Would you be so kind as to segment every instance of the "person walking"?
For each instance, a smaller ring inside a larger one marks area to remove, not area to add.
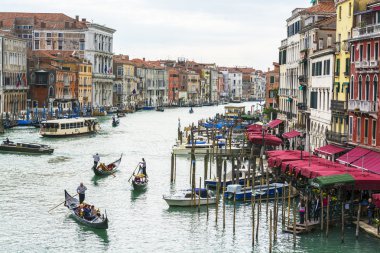
[[[375,206],[372,201],[372,198],[369,198],[368,201],[367,209],[368,219],[368,224],[371,225],[372,225],[373,214],[374,212]]]
[[[85,199],[85,192],[87,189],[87,187],[81,182],[77,189],[77,193],[79,194],[79,202],[82,203],[83,203],[83,202]]]
[[[100,157],[97,152],[94,156],[93,154],[94,164],[94,166],[98,166],[96,165],[98,164],[100,160]]]

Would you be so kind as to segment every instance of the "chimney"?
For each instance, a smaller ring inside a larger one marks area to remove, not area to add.
[[[75,17],[76,21],[79,21],[79,15],[76,15]]]
[[[145,56],[143,59],[144,63],[145,61]]]
[[[82,18],[82,22],[86,22],[86,18]]]

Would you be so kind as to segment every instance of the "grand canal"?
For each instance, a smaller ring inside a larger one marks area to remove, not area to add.
[[[205,207],[199,212],[195,209],[169,208],[162,198],[162,194],[178,189],[189,187],[189,160],[185,158],[177,159],[177,181],[175,185],[170,185],[170,153],[177,134],[178,118],[183,126],[201,118],[213,116],[217,112],[223,113],[223,106],[195,108],[195,114],[188,114],[188,108],[168,109],[163,113],[151,111],[128,114],[126,118],[122,118],[120,126],[112,129],[110,116],[100,119],[102,130],[97,135],[63,139],[46,139],[39,136],[37,129],[13,129],[3,136],[15,141],[39,142],[51,145],[56,149],[53,155],[39,156],[0,154],[1,163],[0,176],[0,215],[1,219],[0,240],[0,252],[195,252],[251,252],[251,208],[249,204],[237,205],[236,234],[232,230],[233,205],[227,205],[226,214],[226,229],[222,228],[222,208],[218,209],[219,222],[215,224],[215,207],[210,208],[208,220]],[[347,227],[345,234],[345,243],[340,243],[340,229],[332,227],[328,238],[318,231],[297,238],[297,246],[293,248],[292,236],[278,231],[278,239],[274,247],[274,252],[373,252],[380,248],[380,241],[361,232],[359,240],[354,239],[354,227]],[[73,220],[65,207],[60,206],[49,214],[48,210],[64,200],[64,188],[73,194],[80,181],[88,187],[86,198],[103,210],[106,209],[110,220],[108,231],[99,231],[86,228]],[[111,162],[124,154],[120,170],[115,177],[96,179],[91,169],[92,155],[96,152],[100,153],[102,161]],[[132,172],[143,156],[146,160],[150,181],[148,191],[135,195],[127,182]],[[258,243],[255,247],[255,252],[268,252],[268,226],[264,208],[262,208]],[[246,103],[248,109],[252,104]],[[204,162],[199,161],[200,168]]]

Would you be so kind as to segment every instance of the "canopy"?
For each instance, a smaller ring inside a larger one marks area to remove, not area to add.
[[[370,152],[360,158],[351,164],[351,165],[361,169],[363,169],[371,171],[375,173],[380,174],[380,153],[374,151],[370,151]]]
[[[324,155],[334,155],[338,153],[340,153],[346,150],[345,148],[340,147],[331,144],[315,149],[315,151]]]
[[[247,126],[247,131],[249,132],[253,132],[262,133],[262,125],[256,124],[251,125]]]
[[[362,190],[380,190],[380,175],[375,174],[367,172],[363,172],[356,170],[358,171],[352,172],[348,172],[354,177],[355,181],[355,189]]]
[[[350,164],[354,162],[362,157],[371,151],[360,147],[356,147],[345,154],[341,156],[336,160],[339,162],[345,164]]]
[[[282,140],[279,138],[273,135],[266,134],[265,136],[264,134],[264,143],[265,145],[274,146],[278,146],[282,144]],[[262,145],[263,143],[263,136],[259,134],[253,133],[248,133],[248,137],[249,141],[253,143],[258,145]]]
[[[285,138],[290,139],[301,135],[301,133],[295,130],[285,133],[282,135],[284,139]]]
[[[311,186],[312,185],[319,188],[334,187],[346,185],[353,185],[355,181],[353,177],[349,174],[341,174],[339,175],[323,176],[314,178],[311,182]]]
[[[373,203],[378,207],[380,207],[380,194],[372,194]]]
[[[283,122],[281,121],[283,120],[276,119],[274,120],[273,120],[267,124],[269,128],[274,128]]]

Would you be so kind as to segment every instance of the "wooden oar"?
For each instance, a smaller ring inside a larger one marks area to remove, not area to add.
[[[64,201],[54,207],[48,211],[48,213],[61,205],[67,201],[65,199]],[[73,196],[71,197],[74,197],[78,195],[78,193]]]
[[[137,168],[139,167],[140,163],[136,166],[136,167],[128,181],[129,183],[131,179],[134,175]]]

